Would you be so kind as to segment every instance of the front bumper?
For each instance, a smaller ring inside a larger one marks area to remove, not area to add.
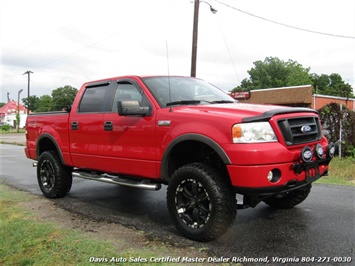
[[[269,196],[284,193],[304,187],[309,185],[323,176],[328,174],[328,165],[332,158],[325,158],[309,162],[297,162],[277,164],[261,165],[249,165],[245,166],[233,165],[228,165],[227,167],[235,192],[240,194],[254,196]],[[277,180],[271,181],[267,178],[270,171],[277,172],[279,175]]]

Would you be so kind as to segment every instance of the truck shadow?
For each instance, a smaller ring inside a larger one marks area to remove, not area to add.
[[[170,219],[168,210],[166,204],[166,188],[164,185],[160,191],[150,191],[83,180],[74,184],[72,191],[66,198],[60,199],[56,202],[67,210],[82,214],[92,219],[112,222],[134,227],[145,232],[148,237],[161,239],[168,242],[173,241],[176,245],[176,241],[182,245],[191,245],[210,248],[212,254],[217,245],[225,245],[226,251],[230,248],[235,250],[237,244],[243,250],[243,245],[250,242],[263,243],[267,250],[287,242],[287,245],[294,241],[294,235],[307,230],[307,223],[305,223],[311,214],[302,208],[302,204],[290,210],[276,210],[261,202],[257,207],[243,210],[238,210],[235,223],[228,232],[216,240],[208,243],[197,243],[183,237],[175,228]],[[233,243],[233,248],[228,246]],[[298,242],[294,242],[295,246]]]

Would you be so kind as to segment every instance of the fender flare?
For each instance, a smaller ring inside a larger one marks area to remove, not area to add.
[[[46,138],[50,140],[54,145],[55,147],[61,162],[64,166],[64,163],[65,165],[62,152],[57,142],[53,136],[47,133],[45,133],[38,137],[38,138],[36,142],[36,155],[37,159],[39,158],[40,154],[40,147],[39,143],[44,139]]]
[[[219,156],[225,165],[226,164],[231,164],[231,160],[223,149],[217,142],[210,138],[200,134],[188,134],[180,136],[179,136],[169,143],[163,154],[161,168],[161,176],[163,180],[167,180],[169,179],[168,172],[168,161],[170,157],[172,151],[175,146],[180,143],[186,141],[197,141],[205,144],[215,151]]]

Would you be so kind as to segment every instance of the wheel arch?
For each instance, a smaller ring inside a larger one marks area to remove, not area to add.
[[[210,138],[200,134],[187,134],[178,137],[171,141],[165,150],[162,160],[161,169],[161,176],[164,182],[168,183],[171,176],[173,172],[181,166],[185,164],[205,159],[209,152],[210,153],[216,155],[224,166],[231,163],[230,159],[226,153],[223,149],[217,142]],[[191,148],[193,151],[192,153]]]
[[[65,164],[62,152],[57,142],[54,137],[49,134],[43,134],[37,139],[36,148],[36,157],[39,158],[39,157],[43,152],[52,150],[56,152],[57,153],[60,160],[63,165]]]

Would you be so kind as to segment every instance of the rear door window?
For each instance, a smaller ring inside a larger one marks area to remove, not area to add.
[[[109,86],[108,85],[110,84],[107,84],[103,86],[97,86],[87,87],[83,95],[79,106],[79,110],[77,110],[81,113],[85,112],[94,112],[98,113],[106,111],[105,110],[105,99],[107,96]]]

